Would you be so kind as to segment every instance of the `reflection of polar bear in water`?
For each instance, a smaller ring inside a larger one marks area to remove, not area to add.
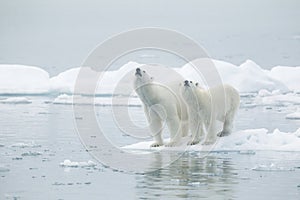
[[[188,107],[189,115],[189,123],[190,129],[192,133],[192,139],[188,144],[193,145],[199,143],[201,138],[204,137],[204,133],[207,132],[206,140],[204,144],[210,144],[216,141],[216,136],[222,137],[230,134],[232,130],[234,118],[237,111],[239,107],[240,100],[239,93],[232,87],[228,85],[222,85],[215,87],[206,90],[200,87],[196,84],[194,85],[192,81],[185,80],[182,89],[182,95]],[[223,122],[223,129],[220,133],[216,134],[216,121],[218,120]]]
[[[136,92],[140,98],[143,103],[146,116],[149,123],[150,129],[155,139],[155,143],[150,146],[155,147],[163,145],[162,134],[163,124],[161,123],[165,120],[169,129],[170,133],[170,143],[167,144],[167,146],[173,146],[177,144],[180,140],[182,136],[186,136],[188,132],[188,120],[187,109],[185,105],[184,100],[180,98],[179,92],[180,94],[179,88],[180,89],[178,82],[175,84],[162,85],[153,82],[153,78],[145,71],[137,67],[135,74],[134,87]]]

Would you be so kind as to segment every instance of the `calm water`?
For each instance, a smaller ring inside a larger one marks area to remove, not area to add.
[[[195,152],[185,153],[171,165],[151,173],[141,174],[118,172],[99,163],[85,150],[77,134],[72,106],[68,105],[55,105],[45,102],[53,98],[44,96],[31,96],[33,104],[0,104],[0,199],[157,199],[287,199],[291,200],[300,198],[300,152],[257,152],[253,154],[241,154],[237,152],[226,153],[222,152],[212,153],[205,157]],[[300,64],[300,51],[299,0],[279,1],[243,1],[233,0],[221,2],[216,0],[208,1],[193,0],[189,2],[159,1],[147,1],[131,0],[124,2],[104,1],[57,1],[16,0],[0,2],[0,64],[20,64],[40,66],[52,76],[73,67],[79,66],[95,46],[112,36],[126,30],[141,27],[158,27],[176,30],[192,38],[205,48],[211,57],[239,65],[247,59],[252,59],[264,68],[280,65],[288,65],[295,66]],[[266,128],[271,131],[277,128],[284,132],[293,131],[300,127],[300,120],[286,120],[284,115],[295,110],[295,107],[253,107],[245,105],[240,110],[236,123],[236,130],[256,128]],[[125,135],[115,126],[110,107],[96,107],[97,119],[101,121],[107,137],[119,147],[139,141]],[[160,54],[153,57],[153,52],[132,53],[114,64],[119,67],[132,60],[144,63],[159,63],[177,67],[185,64],[171,55]],[[59,164],[66,159],[73,161],[94,161],[98,165],[90,167],[63,167]],[[145,125],[145,119],[141,107],[130,108],[130,113],[139,125]],[[276,166],[281,170],[252,170],[261,165]],[[177,157],[176,153],[169,152],[169,158]],[[25,147],[16,143],[30,144]]]
[[[186,152],[179,159],[169,166],[151,173],[140,174],[119,172],[103,166],[94,159],[84,148],[80,141],[75,129],[72,105],[55,105],[44,102],[52,97],[28,97],[34,100],[32,104],[21,105],[7,104],[0,104],[1,113],[0,118],[0,199],[150,199],[264,199],[268,198],[277,199],[300,199],[300,152],[257,152],[253,154],[241,154],[237,152],[227,153],[222,152],[212,153],[203,158],[200,152]],[[263,107],[247,108],[243,107],[240,111],[236,124],[236,130],[252,128],[265,127],[271,130],[275,127],[279,128],[283,131],[293,131],[300,126],[299,121],[295,120],[285,120],[285,110],[291,108],[279,108],[267,109]],[[97,115],[104,125],[104,129],[108,130],[110,140],[121,146],[134,143],[136,140],[124,135],[116,128],[110,115],[111,107],[97,107]],[[63,167],[59,164],[66,159],[73,161],[84,161],[93,160],[98,165],[90,167]],[[145,123],[142,110],[140,107],[130,109],[132,116],[136,116],[141,125]],[[278,170],[258,169],[260,165],[270,166],[275,165]],[[15,145],[20,142],[29,144],[28,148]],[[175,152],[169,152],[168,157],[177,156]]]

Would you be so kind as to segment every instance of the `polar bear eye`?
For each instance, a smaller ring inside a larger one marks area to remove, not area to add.
[[[145,73],[145,71],[142,72]]]

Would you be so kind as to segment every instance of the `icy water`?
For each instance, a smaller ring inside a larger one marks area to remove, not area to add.
[[[94,159],[85,149],[81,143],[76,131],[72,105],[57,105],[50,103],[53,97],[37,96],[31,96],[32,104],[0,104],[0,162],[0,199],[215,199],[264,199],[268,198],[275,199],[300,199],[300,152],[259,151],[255,152],[213,152],[203,158],[200,152],[186,152],[178,160],[167,167],[150,173],[138,174],[121,172],[105,167]],[[270,130],[277,128],[284,132],[293,131],[300,127],[300,120],[285,120],[286,113],[295,107],[257,106],[248,106],[245,97],[236,122],[236,130],[265,127]],[[109,138],[120,146],[131,144],[138,141],[123,134],[115,127],[113,119],[109,115],[112,107],[97,107],[97,115],[104,125],[106,130],[110,130]],[[132,116],[136,116],[140,124],[146,123],[141,107],[131,107],[130,111]],[[71,167],[59,165],[67,159],[78,162],[87,162],[91,160],[94,164],[83,164]],[[170,152],[171,158],[175,153]]]

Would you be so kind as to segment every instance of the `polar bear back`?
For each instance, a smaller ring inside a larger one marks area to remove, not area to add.
[[[215,86],[217,87],[210,88],[207,92],[211,99],[211,103],[214,107],[213,106],[214,112],[218,113],[217,114],[217,118],[223,118],[226,114],[234,109],[238,109],[240,101],[240,97],[238,91],[234,88],[232,86],[228,85],[224,84],[226,85]]]

